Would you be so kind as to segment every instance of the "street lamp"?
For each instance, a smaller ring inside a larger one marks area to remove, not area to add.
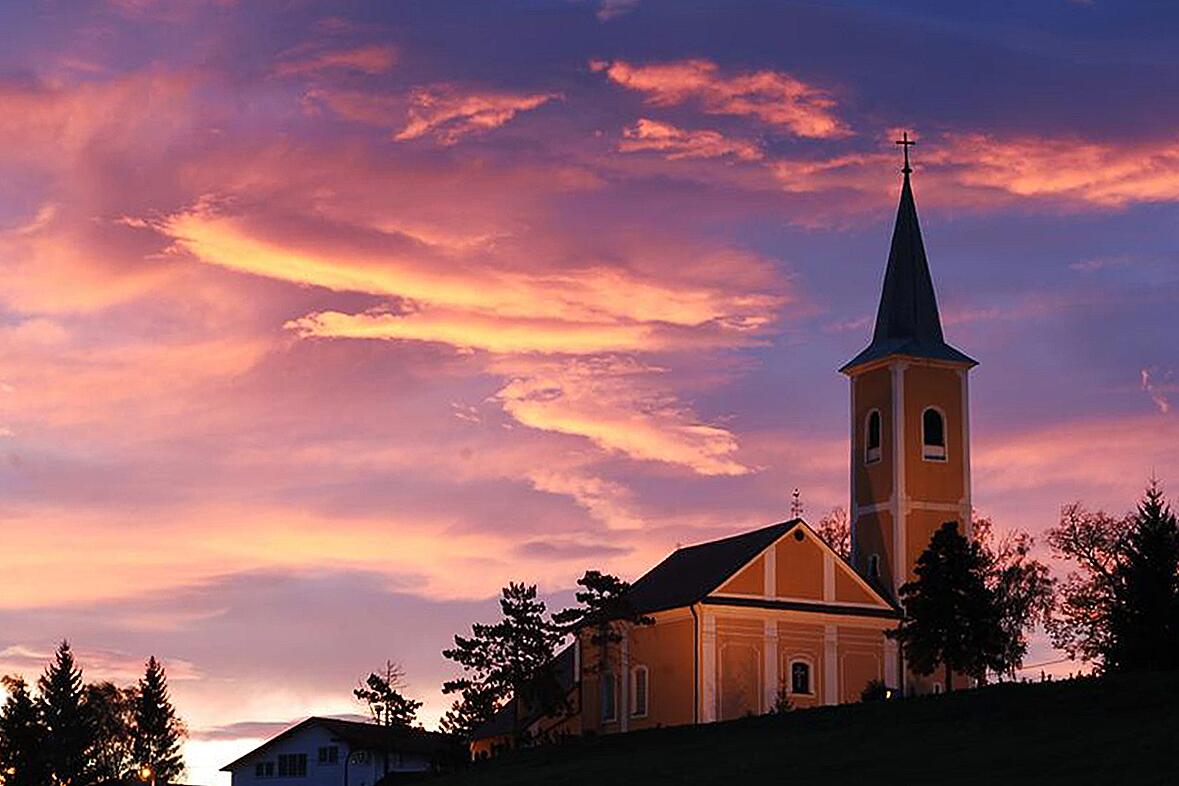
[[[142,765],[138,773],[140,779],[145,783],[149,783],[153,786],[156,786],[156,782],[155,773],[151,767],[147,765]]]

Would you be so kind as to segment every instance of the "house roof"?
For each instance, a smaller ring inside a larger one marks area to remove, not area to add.
[[[712,592],[734,573],[778,539],[803,521],[797,518],[731,537],[678,549],[635,582],[631,588],[631,599],[637,611],[647,613],[690,605]]]
[[[222,771],[232,771],[260,752],[280,741],[288,738],[309,727],[318,726],[328,731],[336,741],[344,742],[350,751],[389,752],[435,754],[443,753],[454,746],[454,741],[446,735],[417,728],[388,727],[372,723],[351,721],[334,718],[312,716],[292,726],[241,757],[221,768]]]
[[[900,355],[974,365],[976,361],[945,342],[935,292],[921,235],[907,164],[906,166],[887,266],[871,344],[840,369],[844,372],[869,362],[893,355]]]

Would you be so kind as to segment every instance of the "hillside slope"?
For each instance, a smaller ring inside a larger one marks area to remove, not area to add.
[[[624,786],[628,784],[863,783],[882,778],[893,784],[993,784],[1179,783],[1179,673],[1128,678],[1091,679],[1041,684],[1005,684],[945,696],[817,709],[696,727],[671,728],[576,741],[569,744],[520,752],[432,782],[440,786],[581,786]]]

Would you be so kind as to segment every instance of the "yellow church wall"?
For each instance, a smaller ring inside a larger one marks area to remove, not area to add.
[[[884,658],[884,636],[882,627],[872,627],[844,626],[840,625],[837,630],[837,653],[840,689],[839,702],[844,703],[854,703],[861,700],[861,694],[871,680],[885,680],[883,668]]]
[[[730,720],[765,712],[763,694],[764,674],[764,623],[761,619],[724,618],[717,621],[717,655],[716,659],[717,715],[719,720]]]
[[[855,424],[854,432],[853,470],[855,482],[855,505],[864,506],[888,500],[893,492],[893,455],[892,451],[893,413],[890,369],[886,366],[863,373],[854,378]],[[877,409],[881,415],[881,459],[870,464],[865,464],[866,436],[866,425],[869,411]]]
[[[839,602],[862,603],[876,603],[880,602],[870,595],[846,570],[837,566],[835,574],[835,599]]]
[[[910,498],[939,503],[959,503],[964,497],[963,447],[962,440],[962,384],[957,369],[924,365],[911,365],[904,371],[905,443],[905,477],[906,493]],[[945,416],[946,461],[924,460],[922,448],[922,414],[928,406],[938,407]]]
[[[631,667],[644,666],[648,668],[648,711],[646,717],[631,716],[628,720],[628,729],[634,729],[691,723],[694,719],[693,704],[694,630],[692,617],[658,621],[655,625],[632,628],[629,635],[629,658]]]
[[[796,539],[796,535],[803,534],[800,527],[779,540],[775,547],[776,596],[781,597],[819,600],[823,599],[823,552],[817,544],[804,534],[802,541]]]
[[[764,557],[758,557],[757,559],[720,587],[719,592],[750,595],[764,595],[765,587],[764,581],[765,569],[765,562]]]

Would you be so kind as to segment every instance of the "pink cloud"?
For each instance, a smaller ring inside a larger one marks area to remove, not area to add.
[[[392,137],[397,141],[406,141],[429,135],[444,145],[452,145],[465,136],[495,129],[511,121],[517,114],[537,108],[553,100],[559,100],[562,96],[552,93],[517,94],[513,93],[469,92],[453,86],[437,86],[415,90],[412,94],[408,111],[408,123]]]
[[[671,106],[690,102],[699,105],[705,113],[751,117],[765,124],[787,130],[797,136],[818,139],[844,137],[851,133],[844,122],[833,113],[837,102],[826,90],[812,86],[789,74],[769,70],[725,75],[716,63],[702,59],[636,65],[622,60],[609,63],[598,61],[591,63],[592,70],[603,72],[614,82],[628,89],[644,93],[651,106]]]
[[[351,48],[328,50],[289,58],[279,63],[274,69],[274,73],[279,76],[290,76],[312,74],[324,71],[339,70],[349,70],[371,75],[386,73],[391,69],[396,60],[396,52],[392,47],[383,45],[369,45]]]
[[[718,132],[710,130],[687,130],[642,117],[635,125],[625,129],[619,147],[620,152],[660,152],[668,159],[732,157],[744,161],[754,161],[764,157],[764,153],[756,143],[746,140],[728,138]]]

